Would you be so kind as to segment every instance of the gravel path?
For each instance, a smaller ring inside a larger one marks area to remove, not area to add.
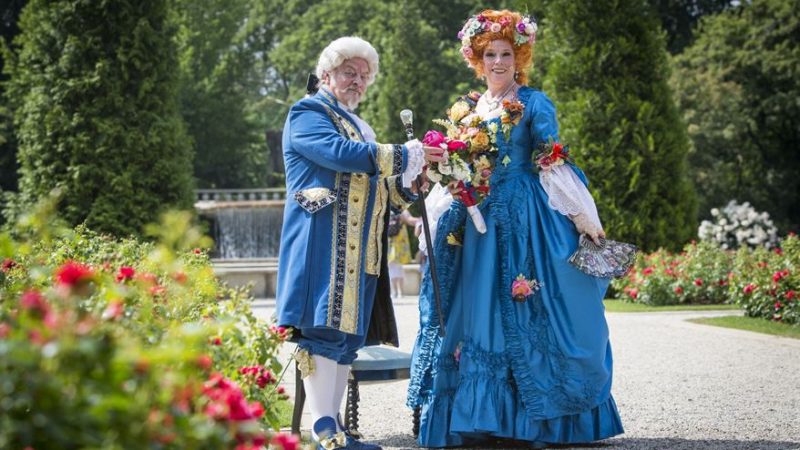
[[[586,446],[561,446],[557,448],[628,449],[762,449],[779,450],[800,449],[800,340],[690,323],[688,318],[730,315],[731,311],[699,312],[628,313],[608,313],[615,364],[613,392],[626,430],[625,435]],[[418,448],[411,434],[411,412],[405,407],[406,381],[361,385],[360,428],[367,441],[377,443],[387,450]],[[402,350],[410,352],[416,335],[418,320],[417,297],[407,297],[395,303]],[[256,301],[254,310],[263,318],[272,315],[274,301]],[[290,393],[294,392],[293,368],[289,369],[283,383]],[[287,346],[282,355],[287,361],[294,346]],[[303,424],[304,429],[311,427],[307,410]]]

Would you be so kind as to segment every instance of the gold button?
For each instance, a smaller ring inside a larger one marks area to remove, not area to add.
[[[350,247],[351,250],[354,250],[355,249],[355,245],[351,244]]]
[[[354,197],[353,199],[354,203],[358,203],[359,202],[359,198],[358,197]]]
[[[349,273],[352,274],[354,273],[354,269],[349,269]]]
[[[353,226],[355,226],[359,223],[358,222],[354,220],[354,221],[351,222],[352,227]]]

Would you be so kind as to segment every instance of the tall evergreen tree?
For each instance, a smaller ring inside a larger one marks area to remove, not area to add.
[[[735,9],[703,20],[696,42],[675,59],[676,69],[672,82],[694,146],[691,158],[691,174],[697,185],[701,187],[701,214],[708,215],[710,209],[726,204],[731,199],[752,202],[757,209],[768,211],[783,232],[800,229],[800,144],[800,9],[797,3],[780,0],[754,0]]]
[[[122,235],[139,233],[144,224],[155,220],[164,208],[192,206],[191,151],[177,104],[177,61],[174,41],[175,29],[169,26],[167,0],[123,0],[112,2],[99,2],[80,0],[31,0],[23,11],[20,20],[21,33],[15,40],[18,55],[9,68],[9,95],[14,109],[21,167],[20,200],[22,205],[30,204],[57,187],[62,193],[61,215],[72,224],[84,223],[97,230]]]
[[[20,12],[26,0],[10,0],[4,7],[0,8],[0,57],[0,212],[5,209],[6,198],[9,196],[3,192],[15,192],[17,188],[18,170],[17,157],[17,145],[13,129],[13,115],[8,105],[8,101],[5,94],[5,83],[8,78],[4,72],[5,58],[10,55],[7,50],[10,43],[19,32],[17,24]],[[0,213],[0,224],[4,223],[4,216]]]
[[[578,2],[553,2],[548,9],[546,53],[549,61],[544,82],[545,91],[553,97],[559,109],[562,141],[570,144],[578,162],[587,172],[603,223],[610,237],[635,242],[647,251],[661,247],[678,248],[692,237],[696,230],[696,195],[686,176],[686,159],[689,146],[688,138],[673,101],[668,83],[669,69],[664,40],[659,30],[658,19],[645,0],[595,0]]]
[[[263,133],[264,126],[250,108],[259,98],[263,75],[258,56],[269,49],[270,39],[261,32],[272,24],[259,22],[265,15],[253,16],[254,0],[176,0],[176,20],[179,25],[179,51],[181,63],[181,109],[195,148],[194,173],[199,187],[220,188],[262,187],[266,181],[267,148]]]

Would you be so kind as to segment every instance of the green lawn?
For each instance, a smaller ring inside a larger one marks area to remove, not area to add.
[[[800,339],[800,326],[794,326],[783,323],[775,322],[760,318],[740,316],[721,316],[723,317],[704,318],[690,319],[691,322],[715,326],[738,329],[792,338]]]
[[[678,305],[656,306],[651,306],[642,304],[630,303],[618,300],[613,300],[605,299],[604,303],[607,312],[650,312],[673,311],[694,311],[717,310],[737,310],[740,308],[736,305],[715,304],[713,305]]]

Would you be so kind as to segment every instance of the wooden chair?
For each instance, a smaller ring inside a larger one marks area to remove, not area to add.
[[[348,386],[347,399],[344,420],[344,426],[358,438],[358,403],[360,399],[359,384],[390,381],[410,378],[411,354],[399,350],[393,347],[379,345],[365,347],[358,351],[358,356],[352,366]],[[295,400],[292,423],[292,433],[299,434],[301,419],[305,401],[305,392],[301,373],[295,364]],[[414,411],[414,434],[418,434],[419,422],[419,412]]]

